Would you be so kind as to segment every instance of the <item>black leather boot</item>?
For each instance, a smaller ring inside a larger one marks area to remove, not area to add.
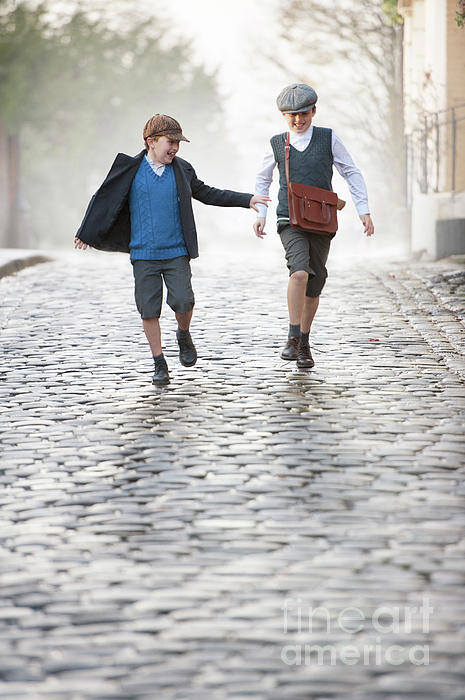
[[[162,386],[168,384],[170,380],[167,363],[164,357],[160,359],[155,361],[155,369],[152,381],[153,384],[157,386]]]
[[[180,333],[178,329],[176,336],[179,347],[179,358],[182,365],[188,367],[195,365],[197,361],[197,353],[189,331],[184,331]]]

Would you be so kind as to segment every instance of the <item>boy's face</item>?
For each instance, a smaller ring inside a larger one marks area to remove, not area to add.
[[[282,113],[288,125],[289,129],[295,133],[303,133],[311,126],[313,117],[316,111],[315,105],[312,109],[304,112],[292,113]]]
[[[147,156],[156,163],[166,165],[172,163],[174,157],[179,149],[179,140],[173,140],[166,136],[161,136],[157,137],[148,137],[147,142],[149,149]]]

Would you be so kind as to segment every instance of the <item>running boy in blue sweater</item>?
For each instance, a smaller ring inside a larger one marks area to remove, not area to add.
[[[135,300],[155,363],[153,383],[157,385],[169,384],[169,370],[163,354],[159,319],[161,311],[163,283],[167,286],[167,303],[174,311],[178,325],[177,339],[181,364],[188,367],[196,365],[197,353],[189,331],[194,305],[194,296],[191,284],[190,258],[198,257],[198,247],[191,198],[213,205],[249,207],[257,211],[257,203],[266,204],[270,197],[217,189],[206,185],[198,179],[192,165],[176,156],[181,141],[187,141],[178,122],[167,115],[155,114],[146,124],[143,131],[145,149],[135,157],[119,154],[102,186],[92,198],[81,226],[75,237],[75,248],[85,248],[89,245],[102,250],[117,250],[130,253],[135,283]]]

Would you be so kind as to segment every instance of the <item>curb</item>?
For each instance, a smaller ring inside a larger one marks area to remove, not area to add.
[[[51,262],[52,258],[42,255],[35,255],[31,256],[13,259],[2,265],[0,265],[0,278],[11,275],[27,267],[46,262]]]

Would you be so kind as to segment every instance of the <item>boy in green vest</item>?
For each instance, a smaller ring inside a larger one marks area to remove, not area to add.
[[[299,368],[310,368],[314,366],[309,343],[309,332],[319,304],[319,298],[327,276],[326,263],[333,234],[324,235],[294,228],[289,224],[288,194],[285,170],[285,153],[284,148],[286,132],[272,137],[270,150],[264,157],[262,167],[257,175],[255,191],[257,195],[268,196],[275,166],[279,169],[279,186],[277,216],[277,227],[285,252],[289,274],[287,297],[289,317],[289,329],[287,342],[281,353],[282,359],[296,361]],[[360,170],[356,167],[348,151],[332,130],[313,126],[312,121],[316,111],[317,94],[310,85],[295,83],[284,88],[277,98],[277,105],[286,120],[290,133],[290,181],[332,190],[331,182],[333,165],[346,180],[353,200],[367,236],[373,235],[374,227],[369,211],[366,185]],[[265,234],[266,208],[258,204],[259,214],[253,226],[256,236],[262,239]]]

